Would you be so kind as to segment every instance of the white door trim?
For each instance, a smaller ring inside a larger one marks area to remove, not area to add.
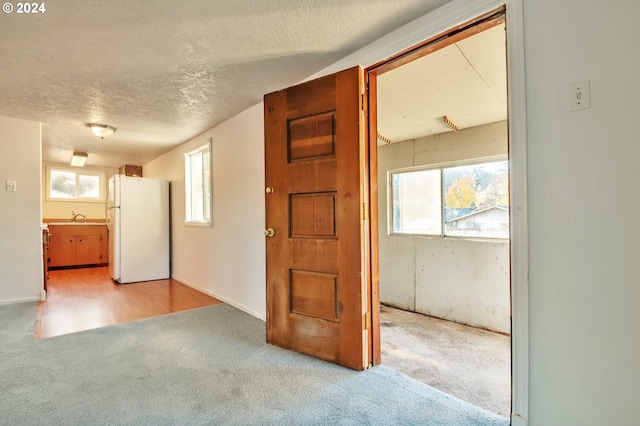
[[[528,422],[529,378],[529,294],[528,271],[528,229],[527,206],[527,168],[526,107],[525,66],[523,16],[523,0],[507,0],[506,20],[509,136],[510,183],[511,263],[512,288],[511,292],[512,316],[512,426],[526,426]]]

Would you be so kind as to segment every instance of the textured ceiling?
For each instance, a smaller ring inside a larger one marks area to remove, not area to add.
[[[43,160],[68,163],[73,150],[89,152],[88,166],[118,167],[123,164],[143,164],[165,152],[261,101],[263,94],[292,85],[396,28],[444,4],[449,0],[241,0],[157,0],[141,1],[119,0],[59,0],[46,3],[46,13],[34,15],[2,14],[0,22],[0,115],[43,122]],[[85,128],[88,122],[106,123],[117,128],[115,135],[102,141]]]

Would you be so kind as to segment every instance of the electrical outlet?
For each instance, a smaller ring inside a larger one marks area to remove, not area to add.
[[[16,185],[16,181],[7,180],[6,183],[6,191],[8,191],[15,192],[17,189]]]
[[[569,110],[572,111],[583,109],[590,108],[590,80],[584,80],[577,82],[571,83],[569,93],[569,97],[570,105]]]

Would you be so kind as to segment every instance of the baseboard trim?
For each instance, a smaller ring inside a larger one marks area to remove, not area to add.
[[[12,299],[2,300],[0,301],[0,305],[4,305],[18,303],[36,302],[40,301],[40,297],[29,297],[31,298]]]
[[[206,294],[217,299],[238,309],[265,322],[267,318],[263,315],[245,306],[214,292],[193,284],[187,280],[172,273],[171,278],[176,280],[196,290]]]

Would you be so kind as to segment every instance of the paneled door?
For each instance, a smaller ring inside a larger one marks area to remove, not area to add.
[[[272,344],[358,370],[364,369],[371,364],[369,282],[367,241],[369,232],[367,193],[368,166],[364,134],[364,86],[362,69],[357,67],[266,95],[264,99],[266,210],[267,342]]]

